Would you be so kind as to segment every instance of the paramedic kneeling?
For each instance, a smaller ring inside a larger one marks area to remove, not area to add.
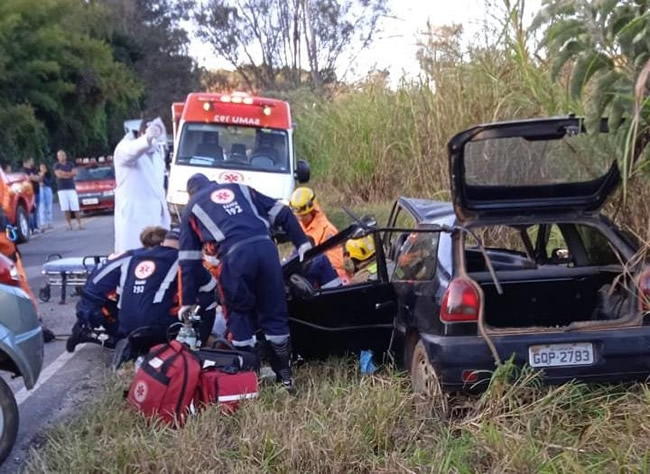
[[[81,296],[76,306],[76,314],[77,320],[72,329],[72,333],[66,343],[66,350],[73,353],[76,346],[81,343],[89,342],[101,344],[102,342],[93,331],[101,327],[104,328],[109,338],[104,344],[108,347],[114,347],[118,328],[117,293],[122,267],[128,263],[129,253],[125,253],[116,256],[112,256],[97,266],[89,276],[86,283],[81,292]]]
[[[155,342],[167,342],[168,329],[177,322],[176,315],[178,311],[178,272],[179,268],[178,233],[170,230],[161,245],[150,249],[140,249],[132,251],[126,269],[121,275],[119,307],[119,335],[124,338],[137,329],[146,328]],[[206,342],[214,322],[216,303],[216,282],[203,267],[201,271],[195,272],[194,281],[197,291],[190,303],[201,305],[201,325],[200,334],[202,343]]]
[[[77,320],[72,329],[72,333],[66,344],[66,350],[73,353],[76,346],[81,343],[88,342],[102,344],[110,348],[114,347],[119,325],[117,305],[118,297],[117,291],[120,281],[121,273],[129,263],[128,257],[132,256],[132,251],[123,253],[111,255],[91,272],[81,292],[81,296],[76,306],[76,314]],[[152,248],[162,244],[168,231],[161,227],[146,227],[140,235],[140,241],[144,248]],[[98,337],[97,330],[100,326],[104,328],[106,333],[109,337],[103,343]]]
[[[296,247],[301,261],[311,246],[291,210],[280,202],[257,192],[248,186],[240,184],[220,184],[210,181],[203,174],[194,174],[188,182],[187,190],[191,198],[183,213],[181,228],[180,259],[182,281],[182,306],[179,317],[189,310],[198,289],[196,273],[203,270],[201,250],[204,242],[216,242],[217,255],[222,265],[219,282],[225,301],[222,302],[234,346],[254,351],[256,344],[255,334],[259,328],[264,335],[269,347],[269,361],[278,381],[290,390],[293,386],[290,364],[290,338],[284,281],[278,251],[270,237],[269,227],[276,224],[282,227]]]

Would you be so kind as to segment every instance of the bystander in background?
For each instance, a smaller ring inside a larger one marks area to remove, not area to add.
[[[54,167],[55,175],[57,179],[58,196],[61,209],[64,213],[69,229],[73,231],[72,218],[76,216],[79,229],[85,229],[82,225],[78,198],[75,186],[74,179],[76,172],[74,165],[67,161],[67,154],[62,149],[57,152],[57,162]]]
[[[39,175],[41,179],[40,186],[39,209],[39,223],[41,230],[52,229],[52,214],[53,192],[53,178],[51,173],[45,163],[41,163],[39,167]]]
[[[29,222],[30,231],[34,234],[39,232],[39,220],[40,196],[40,185],[41,177],[36,168],[34,163],[34,159],[30,157],[23,160],[23,165],[22,172],[26,174],[32,185],[33,189],[35,206],[33,212],[30,213]]]

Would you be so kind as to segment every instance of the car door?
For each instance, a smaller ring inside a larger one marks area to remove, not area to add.
[[[294,352],[306,359],[320,358],[365,350],[371,350],[379,354],[388,348],[392,332],[394,315],[396,309],[394,292],[389,280],[380,235],[376,230],[371,232],[375,241],[377,272],[376,280],[336,287],[319,289],[308,295],[298,295],[290,291],[288,302],[290,328]],[[354,235],[354,228],[348,228],[324,244],[317,247],[308,254],[303,265],[330,248],[334,245],[343,245],[347,239]],[[293,261],[291,266],[285,266],[285,277],[300,271],[300,265]]]

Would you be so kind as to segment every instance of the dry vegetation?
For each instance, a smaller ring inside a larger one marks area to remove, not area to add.
[[[650,391],[645,385],[588,387],[580,384],[541,388],[534,373],[514,374],[513,366],[505,365],[496,374],[488,391],[481,397],[452,401],[452,414],[441,419],[433,401],[424,401],[412,395],[406,377],[386,369],[374,376],[361,377],[352,362],[335,360],[298,369],[298,395],[292,396],[266,385],[258,401],[247,403],[235,416],[225,416],[213,407],[192,420],[181,430],[150,426],[146,420],[125,409],[122,393],[128,378],[107,379],[108,391],[74,420],[53,430],[45,447],[33,452],[27,472],[39,473],[58,472],[351,472],[500,472],[643,472],[650,463],[647,447],[650,436]]]

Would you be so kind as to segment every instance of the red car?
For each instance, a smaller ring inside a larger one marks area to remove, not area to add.
[[[111,162],[100,159],[96,162],[92,161],[85,161],[82,166],[77,168],[77,175],[75,178],[75,184],[81,211],[112,211],[114,208],[114,192],[116,185],[114,168]]]
[[[29,220],[29,216],[35,209],[35,196],[32,184],[27,175],[21,172],[6,173],[0,169],[0,178],[8,191],[7,196],[7,202],[2,203],[7,218],[10,224],[17,227],[17,243],[23,243],[29,240],[30,235]]]

